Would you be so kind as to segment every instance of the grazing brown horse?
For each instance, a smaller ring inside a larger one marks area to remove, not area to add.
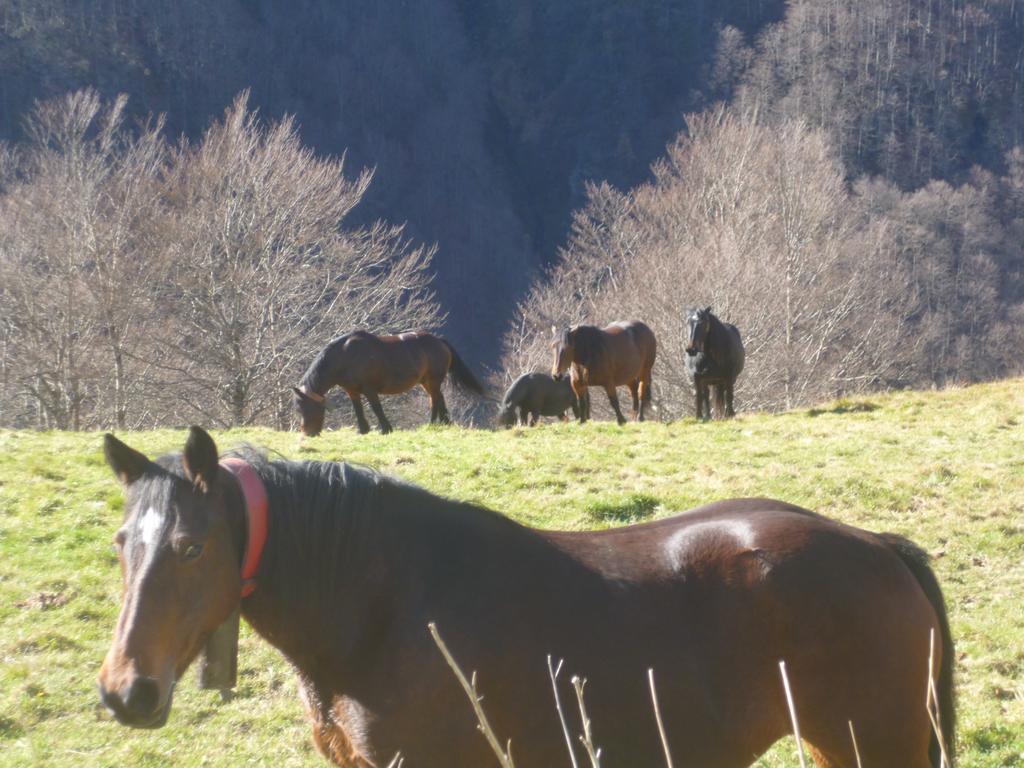
[[[236,610],[295,666],[317,747],[339,766],[381,768],[399,753],[416,768],[475,768],[495,764],[462,691],[426,631],[433,620],[464,670],[476,670],[485,709],[500,739],[510,739],[517,764],[536,768],[569,764],[544,660],[564,657],[567,673],[587,677],[586,702],[605,768],[664,765],[647,689],[646,670],[653,667],[669,745],[678,765],[718,768],[745,767],[791,730],[778,664],[785,659],[802,732],[821,768],[856,766],[848,722],[853,723],[863,765],[875,768],[923,768],[940,764],[925,708],[930,634],[935,629],[935,674],[943,733],[953,744],[953,649],[942,594],[923,552],[904,538],[856,529],[783,502],[761,499],[724,500],[658,521],[596,532],[549,532],[531,529],[478,506],[447,500],[366,470],[336,463],[271,461],[251,451],[220,462],[211,436],[194,426],[181,454],[152,460],[107,435],[107,460],[126,486],[125,520],[116,537],[124,582],[121,613],[98,681],[101,700],[118,721],[136,727],[158,727],[167,720],[174,686],[212,631]],[[568,709],[569,728],[579,734],[580,720]]]
[[[360,329],[333,340],[322,350],[303,376],[300,386],[293,388],[296,404],[301,416],[301,431],[308,436],[317,436],[322,431],[326,407],[326,394],[334,385],[343,388],[352,402],[359,432],[364,434],[370,431],[360,398],[365,396],[378,421],[382,434],[390,433],[393,429],[384,412],[378,395],[403,393],[418,385],[423,387],[430,399],[430,423],[451,423],[441,386],[449,372],[456,386],[477,394],[483,394],[483,387],[447,341],[425,331],[379,336]]]
[[[649,405],[651,396],[651,372],[656,358],[657,344],[654,334],[648,326],[639,321],[616,322],[602,329],[587,324],[566,329],[553,345],[555,351],[552,375],[557,376],[571,370],[571,382],[580,402],[579,422],[583,424],[590,415],[589,386],[604,387],[619,424],[625,424],[616,392],[617,386],[628,385],[632,396],[632,412],[635,420],[643,421],[645,417],[645,406]]]

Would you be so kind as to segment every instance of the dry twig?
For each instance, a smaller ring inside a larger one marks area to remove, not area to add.
[[[940,750],[940,768],[948,768],[952,765],[946,751],[946,741],[941,726],[941,714],[934,677],[935,631],[933,627],[930,631],[930,647],[928,663],[928,680],[926,696],[926,708],[932,728],[937,738]]]
[[[857,742],[852,721],[851,719],[848,723],[852,742],[856,760],[857,768],[862,768],[862,765]]]
[[[587,714],[584,702],[584,688],[587,680],[574,676],[572,682],[577,696],[583,728],[583,733],[579,737],[585,748],[593,768],[600,768],[600,760],[601,748],[594,746],[592,734],[591,722]]]
[[[784,687],[786,697],[793,726],[794,734],[798,748],[798,752],[801,768],[806,768],[806,763],[804,755],[797,717],[785,666],[785,661],[780,661],[779,665]]]
[[[666,735],[664,728],[659,706],[655,686],[653,669],[649,669],[648,674],[652,703],[661,740],[665,755],[667,768],[673,768],[673,764]]]
[[[468,681],[442,639],[434,622],[429,622],[428,628],[436,644],[450,667],[462,686],[472,705],[478,721],[478,728],[483,734],[499,761],[502,768],[515,768],[511,755],[511,741],[503,749],[492,729],[481,705],[482,698],[477,691],[475,670]]]
[[[547,661],[549,674],[551,681],[554,694],[556,709],[558,714],[573,768],[578,768],[578,765],[571,738],[561,702],[557,684],[557,678],[562,668],[564,660],[559,660],[557,667],[552,665],[552,657],[548,654]]]

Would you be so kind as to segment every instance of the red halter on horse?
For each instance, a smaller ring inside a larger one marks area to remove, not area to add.
[[[125,521],[116,537],[124,579],[122,610],[99,680],[102,702],[122,724],[158,728],[170,713],[173,687],[213,631],[236,610],[296,667],[319,750],[340,766],[386,766],[399,751],[409,766],[473,768],[494,763],[464,693],[426,632],[434,621],[463,668],[476,671],[488,718],[524,767],[566,764],[566,744],[554,709],[545,658],[562,657],[569,673],[587,677],[586,702],[605,766],[654,766],[663,762],[647,689],[647,669],[654,668],[670,751],[688,765],[716,768],[746,767],[791,729],[778,669],[785,659],[803,735],[821,768],[857,766],[847,724],[853,722],[863,766],[910,768],[938,767],[938,746],[925,709],[930,634],[935,631],[935,679],[942,731],[953,745],[953,647],[941,592],[923,552],[902,537],[863,531],[782,502],[762,499],[725,500],[658,521],[598,532],[550,532],[530,529],[483,508],[444,499],[364,470],[337,463],[270,461],[253,452],[225,465],[208,433],[193,427],[183,453],[151,460],[107,435],[107,460],[126,486]],[[267,500],[267,535],[256,573],[242,573],[254,560],[260,486]],[[569,727],[578,733],[581,723],[571,710]],[[246,577],[258,586],[241,598]]]

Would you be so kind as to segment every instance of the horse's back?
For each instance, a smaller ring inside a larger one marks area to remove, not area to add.
[[[610,606],[579,624],[603,624],[603,640],[590,639],[606,654],[644,639],[629,658],[615,658],[636,676],[645,663],[659,672],[659,693],[664,708],[687,712],[692,727],[678,724],[675,738],[700,742],[702,728],[728,726],[727,738],[759,752],[785,733],[787,726],[779,687],[778,662],[785,659],[809,739],[830,748],[845,731],[831,724],[854,719],[881,765],[887,749],[910,760],[928,738],[921,667],[928,659],[929,628],[940,626],[935,609],[900,556],[880,535],[846,526],[799,507],[766,499],[739,499],[712,504],[659,521],[607,531],[556,537],[557,544],[614,585]],[[897,751],[887,739],[893,721],[906,722],[910,736]],[[693,710],[697,700],[715,714],[709,721]],[[697,672],[682,659],[701,659]],[[879,691],[888,691],[882,703]]]
[[[596,532],[550,534],[554,543],[588,569],[616,583],[631,601],[644,592],[688,610],[687,622],[716,629],[716,635],[741,637],[755,628],[764,642],[775,631],[777,652],[800,655],[802,643],[820,644],[823,637],[845,646],[844,636],[857,633],[855,627],[881,637],[875,618],[889,627],[923,626],[923,641],[927,641],[927,629],[935,620],[932,606],[905,562],[882,536],[833,521],[808,510],[772,499],[752,498],[718,502],[649,523]],[[885,643],[874,648],[878,655],[885,654]],[[722,612],[725,605],[737,610]]]
[[[614,377],[621,380],[614,383],[621,384],[640,377],[653,366],[656,355],[656,338],[651,328],[641,321],[616,321],[600,330],[607,338],[607,347],[612,353],[614,360],[607,361],[619,370],[620,376]]]
[[[852,553],[855,569],[869,552],[882,553],[898,571],[903,569],[902,561],[881,536],[843,524],[796,505],[768,498],[738,498],[711,503],[663,519],[617,528],[579,533],[552,532],[545,534],[594,569],[610,568],[623,578],[678,578],[682,583],[693,577],[692,570],[724,567],[753,553],[757,555],[764,576],[768,577],[777,566],[789,567],[805,558],[807,568],[816,563],[823,552]]]
[[[608,766],[657,765],[662,756],[650,716],[647,670],[653,667],[671,744],[685,745],[689,764],[721,768],[745,766],[790,729],[778,673],[778,660],[786,660],[803,731],[816,746],[848,745],[847,720],[854,720],[862,752],[870,750],[873,765],[914,765],[923,727],[924,674],[931,609],[901,560],[879,536],[837,523],[800,507],[767,499],[738,499],[713,503],[669,518],[611,530],[578,533],[535,531],[480,509],[393,486],[394,513],[414,527],[401,541],[431,542],[400,562],[415,575],[411,614],[396,628],[397,660],[386,668],[408,670],[396,698],[386,685],[378,718],[366,727],[398,725],[381,757],[386,762],[398,747],[416,764],[471,767],[489,760],[461,691],[422,629],[426,621],[435,621],[463,668],[478,671],[488,715],[502,739],[511,738],[518,759],[526,765],[551,765],[562,759],[564,742],[550,706],[551,685],[544,666],[547,655],[565,659],[565,674],[587,677],[586,703]],[[460,717],[423,721],[421,702],[429,696],[437,711],[461,712]],[[889,741],[893,722],[912,733],[895,746]]]
[[[426,331],[410,331],[394,334],[375,334],[359,329],[337,339],[342,349],[342,366],[345,370],[343,386],[347,385],[358,390],[368,389],[381,394],[397,394],[407,391],[433,372],[435,376],[443,377],[450,362],[450,353],[443,340]]]
[[[534,372],[529,372],[521,375],[509,386],[503,398],[503,405],[508,405],[519,402],[523,399],[546,378],[545,374]]]
[[[646,368],[652,367],[656,356],[657,344],[656,337],[652,329],[641,321],[633,321],[630,325],[630,331],[634,339],[634,343],[642,352],[644,356],[644,364]]]
[[[613,335],[624,334],[628,335],[637,346],[648,346],[652,343],[655,343],[655,335],[652,329],[642,321],[635,320],[631,321],[615,321],[601,330],[605,333]]]

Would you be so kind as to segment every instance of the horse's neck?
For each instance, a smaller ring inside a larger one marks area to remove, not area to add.
[[[334,354],[326,354],[315,361],[303,376],[302,383],[310,390],[323,396],[334,386],[333,373],[334,366],[332,363]]]
[[[408,606],[428,585],[440,582],[439,570],[456,583],[477,582],[489,569],[479,553],[517,547],[530,541],[531,531],[506,520],[407,487],[384,485],[372,509],[353,511],[361,518],[348,528],[353,540],[343,543],[335,571],[329,574],[315,572],[315,562],[301,556],[307,546],[317,547],[324,542],[276,542],[255,592],[243,604],[243,615],[256,631],[278,649],[304,674],[315,677],[329,657],[333,669],[358,668],[365,638],[374,635],[378,627],[401,623],[398,606]],[[466,571],[464,579],[454,577],[455,562]],[[287,530],[283,525],[273,526],[268,545],[274,540],[274,533]],[[444,600],[446,590],[434,590],[435,597]],[[493,545],[494,538],[501,536],[502,546]],[[316,530],[306,530],[307,535],[316,536]],[[273,514],[288,514],[276,509]]]
[[[337,377],[340,360],[343,353],[345,344],[351,336],[347,335],[332,341],[311,365],[303,376],[302,383],[319,394],[324,395],[337,384]]]
[[[711,326],[708,337],[709,345],[709,352],[712,358],[717,361],[721,360],[727,351],[728,333],[724,324],[717,317],[711,316]]]
[[[578,364],[586,368],[591,368],[599,364],[599,360],[603,346],[603,331],[594,327],[584,336],[582,344],[576,355]]]
[[[285,518],[294,511],[273,504],[270,510],[270,529],[254,593],[242,604],[242,614],[258,633],[280,650],[303,672],[310,673],[327,651],[340,662],[357,641],[366,602],[375,596],[375,585],[365,574],[373,570],[366,567],[367,554],[372,547],[376,531],[383,532],[383,524],[370,531],[357,520],[345,521],[345,525],[328,531],[329,516],[324,516],[322,528],[314,524],[298,526]],[[359,510],[342,510],[341,515],[359,515]]]

